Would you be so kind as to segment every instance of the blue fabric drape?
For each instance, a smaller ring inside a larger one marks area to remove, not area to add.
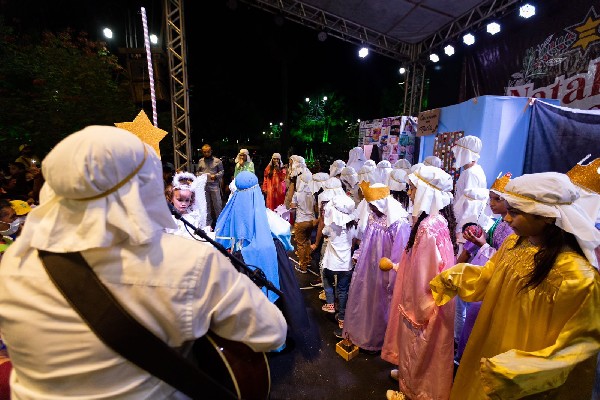
[[[240,250],[245,261],[251,269],[258,267],[263,271],[267,279],[278,289],[280,288],[278,271],[277,256],[267,218],[265,202],[256,175],[248,171],[242,171],[235,177],[235,184],[238,190],[234,193],[223,209],[217,221],[215,230],[218,242],[227,248],[231,247],[231,240],[222,238],[232,238],[235,245],[234,250]],[[277,294],[262,288],[271,302],[275,302],[278,298]]]
[[[592,153],[592,159],[600,156],[600,114],[580,110],[576,112],[550,105],[537,100],[533,105],[523,170],[524,173],[533,173],[553,171],[563,173],[568,171],[588,154]]]

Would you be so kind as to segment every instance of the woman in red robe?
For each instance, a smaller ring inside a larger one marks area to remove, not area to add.
[[[262,190],[265,195],[267,208],[273,210],[285,202],[286,185],[285,180],[286,174],[286,170],[283,166],[280,154],[278,153],[274,153],[270,163],[265,169]]]

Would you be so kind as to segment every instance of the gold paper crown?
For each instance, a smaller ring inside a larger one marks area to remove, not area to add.
[[[570,178],[572,183],[590,191],[600,194],[600,158],[597,158],[585,166],[581,164],[591,155],[588,155],[565,174]]]
[[[366,200],[369,202],[377,200],[382,199],[390,195],[390,190],[388,186],[372,188],[367,181],[362,181],[359,185]]]
[[[506,174],[496,179],[492,185],[490,189],[495,190],[500,192],[504,192],[505,188],[505,187],[509,182],[512,175],[509,171]]]

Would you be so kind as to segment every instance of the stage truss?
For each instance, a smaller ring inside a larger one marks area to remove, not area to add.
[[[408,43],[360,25],[319,8],[297,0],[239,0],[242,2],[268,12],[319,31],[326,30],[327,35],[358,45],[365,44],[372,51],[396,60],[408,70],[404,87],[404,115],[415,116],[421,111],[425,81],[426,64],[431,53],[468,30],[477,29],[492,18],[498,19],[512,11],[521,0],[489,0],[482,3],[440,29],[435,33],[419,43]],[[189,101],[187,77],[185,33],[183,14],[183,0],[164,0],[164,7],[167,30],[167,52],[168,56],[171,94],[172,126],[175,168],[192,170],[192,147],[190,138]],[[228,0],[234,3],[238,0]]]

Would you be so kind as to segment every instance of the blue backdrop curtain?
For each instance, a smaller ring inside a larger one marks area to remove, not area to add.
[[[596,111],[574,110],[554,106],[538,100],[533,105],[524,163],[523,173],[532,173],[552,171],[564,173],[570,169],[588,154],[592,154],[592,159],[600,157],[600,113]]]

